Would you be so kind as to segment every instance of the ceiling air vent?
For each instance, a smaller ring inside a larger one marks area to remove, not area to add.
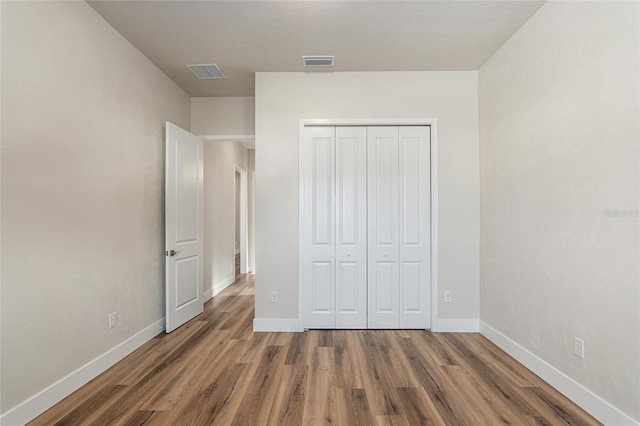
[[[334,56],[302,56],[303,62],[303,67],[323,67],[334,66]]]
[[[220,70],[216,64],[198,64],[194,65],[186,65],[199,79],[220,79],[225,78],[224,74]]]

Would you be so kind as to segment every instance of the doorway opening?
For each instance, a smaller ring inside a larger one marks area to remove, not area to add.
[[[235,268],[235,273],[236,277],[240,274],[245,274],[249,272],[248,263],[248,246],[249,224],[248,179],[248,175],[247,170],[236,164],[234,167],[234,236],[235,246],[234,250]]]

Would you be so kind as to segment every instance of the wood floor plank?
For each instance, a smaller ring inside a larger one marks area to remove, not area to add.
[[[285,365],[299,365],[303,364],[304,357],[307,341],[311,333],[305,332],[307,333],[296,333],[292,336],[287,353],[285,361]]]
[[[168,424],[201,425],[209,425],[214,424],[222,409],[227,403],[242,381],[248,369],[246,364],[234,364],[229,367],[222,369],[219,373],[208,385],[205,389],[198,391],[196,395],[188,399],[188,403],[175,410],[175,416],[167,418]]]
[[[159,413],[155,411],[146,411],[142,410],[134,413],[130,418],[126,419],[123,425],[126,426],[136,426],[149,425],[155,420],[157,420]],[[154,420],[154,416],[156,417]]]
[[[511,410],[505,409],[504,405],[499,403],[497,399],[492,399],[487,393],[463,367],[458,365],[448,365],[440,367],[446,374],[460,400],[466,401],[468,410],[472,415],[476,424],[507,425],[516,424],[520,421]]]
[[[302,333],[254,333],[252,327],[254,314],[253,275],[239,274],[236,282],[206,303],[202,314],[170,334],[160,334],[105,372],[34,420],[31,425],[145,425],[149,426],[186,425],[292,425],[336,424],[341,425],[458,425],[489,426],[497,424],[552,426],[561,425],[600,425],[596,420],[478,333],[436,333],[420,330],[312,330]]]
[[[313,425],[336,424],[335,413],[336,407],[334,357],[333,347],[316,347],[313,353],[308,380],[307,381],[307,387],[302,424],[307,425]]]
[[[408,421],[405,416],[401,415],[389,415],[387,416],[383,415],[375,416],[375,426],[413,426]]]
[[[241,403],[242,409],[237,412],[231,424],[240,426],[265,424],[265,411],[267,414],[273,401],[275,394],[275,387],[276,379],[273,373],[277,366],[282,364],[284,360],[284,352],[280,346],[267,346],[258,367],[253,374],[249,376],[248,382],[249,386]]]
[[[413,371],[435,406],[440,416],[447,425],[453,424],[460,425],[472,425],[473,421],[470,415],[454,396],[449,384],[440,370],[440,366],[436,365],[417,349],[412,339],[399,339],[399,343],[405,355],[409,361]]]
[[[418,347],[430,353],[432,359],[440,366],[449,365],[457,365],[457,360],[448,346],[442,344],[435,338],[434,333],[429,331],[425,332],[413,330],[415,332],[410,335]]]
[[[294,365],[282,365],[278,373],[279,381],[277,388],[273,406],[267,420],[267,424],[276,426],[283,425],[297,426],[302,424],[306,391],[306,385],[309,368],[308,366]]]
[[[76,424],[82,421],[90,422],[92,418],[95,419],[97,414],[99,414],[99,410],[104,409],[105,402],[113,400],[125,390],[125,386],[117,385],[108,385],[101,389],[83,403],[54,423],[57,426],[72,424]]]
[[[156,392],[150,392],[148,398],[140,406],[142,410],[157,411],[170,411],[176,406],[186,393],[190,393],[206,388],[213,377],[215,377],[223,365],[222,360],[243,344],[239,341],[229,341],[225,339],[228,333],[215,333],[216,338],[206,344],[202,351],[202,355],[192,363],[186,364],[174,374],[170,378],[163,386],[158,386]]]
[[[400,397],[401,407],[403,413],[410,425],[431,425],[446,426],[446,424],[439,415],[437,410],[423,387],[417,387],[415,388],[399,388],[396,390]]]
[[[531,402],[541,411],[541,416],[548,420],[552,424],[562,424],[584,426],[592,424],[589,416],[581,410],[571,404],[562,403],[548,392],[538,387],[523,388],[524,392],[532,397]]]
[[[389,416],[400,415],[398,397],[393,386],[390,385],[389,375],[383,362],[380,354],[376,353],[377,346],[373,330],[358,333],[359,340],[364,356],[363,362],[366,367],[364,377],[365,388],[368,393],[370,406],[374,415],[380,415]]]
[[[339,425],[370,425],[374,423],[369,406],[365,389],[354,389],[336,388],[336,423]]]
[[[334,353],[336,376],[336,385],[338,388],[359,389],[364,389],[364,384],[362,366],[364,355],[360,350],[360,346],[356,344],[353,338],[354,334],[343,330],[334,332]]]
[[[516,411],[525,415],[535,415],[537,414],[527,399],[520,396],[520,394],[514,391],[514,384],[510,382],[506,376],[488,366],[486,361],[480,358],[461,340],[455,335],[444,332],[442,336],[435,336],[438,341],[450,343],[455,352],[460,364],[466,365],[468,369],[473,370],[478,378],[483,382],[485,386],[491,388],[495,395],[509,405],[514,407]]]

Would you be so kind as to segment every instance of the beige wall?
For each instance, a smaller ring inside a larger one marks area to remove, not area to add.
[[[639,228],[638,219],[640,114],[639,33],[639,4],[608,2],[550,2],[543,6],[479,71],[481,202],[481,320],[546,361],[632,417],[640,420],[640,325]],[[574,335],[585,340],[586,355],[584,361],[571,354]],[[609,210],[620,210],[629,216],[608,217]]]
[[[299,190],[298,169],[299,119],[320,118],[437,118],[439,128],[439,257],[439,278],[440,298],[444,290],[453,290],[454,302],[449,304],[440,303],[440,318],[465,319],[478,319],[478,215],[478,149],[477,72],[355,72],[351,73],[256,73],[256,84],[256,218],[256,319],[298,318],[298,226]],[[269,293],[272,289],[279,292],[280,303],[269,303]]]
[[[188,129],[190,116],[190,98],[123,38],[84,2],[2,2],[2,204],[1,403],[3,413],[160,319],[164,316],[163,263],[163,168],[164,156],[163,123],[168,120]],[[118,327],[108,330],[107,317],[114,310],[118,316]]]
[[[255,98],[251,97],[203,97],[201,98],[191,98],[191,132],[197,135],[251,135],[255,134],[254,125],[255,118],[254,107]]]
[[[235,173],[234,164],[248,170],[248,151],[240,144],[235,142],[205,141],[204,150],[204,212],[205,216],[204,227],[205,234],[204,241],[204,292],[211,290],[218,291],[235,278],[235,241],[234,226],[235,220],[234,211]]]

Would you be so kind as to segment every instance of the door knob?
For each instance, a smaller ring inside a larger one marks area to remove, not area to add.
[[[168,251],[165,251],[166,255],[171,257],[176,255],[176,254],[180,253],[180,251],[172,250]]]
[[[386,251],[384,254],[384,257],[388,257],[388,253]]]
[[[347,257],[351,257],[351,253],[347,253]]]

